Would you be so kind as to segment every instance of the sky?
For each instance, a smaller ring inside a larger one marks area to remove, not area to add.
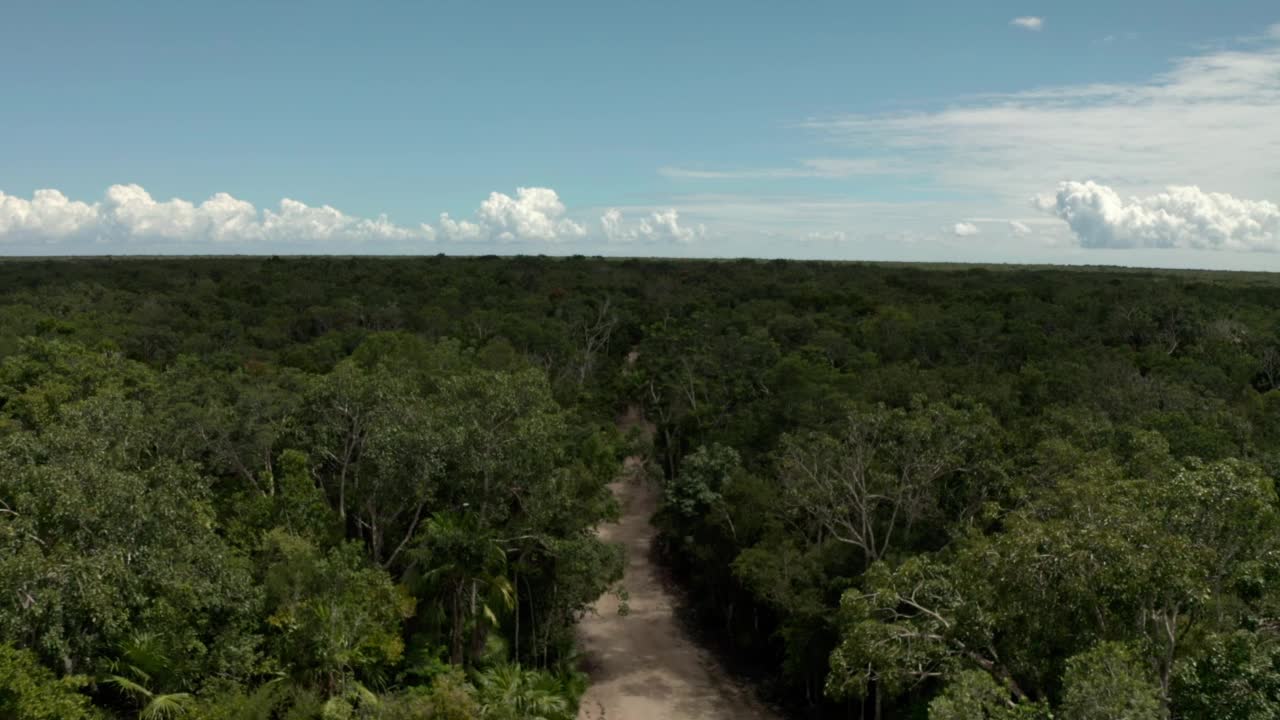
[[[992,1],[774,2],[275,2],[4,3],[0,8],[0,255],[138,254],[575,254],[1134,265],[1280,271],[1280,6],[1273,0]]]

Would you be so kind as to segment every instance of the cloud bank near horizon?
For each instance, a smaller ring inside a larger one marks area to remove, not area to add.
[[[593,237],[588,225],[571,218],[555,189],[538,187],[519,187],[514,196],[493,191],[471,218],[456,219],[443,212],[437,224],[397,225],[384,216],[366,218],[350,215],[328,205],[313,206],[285,197],[275,209],[259,207],[221,191],[200,203],[178,198],[160,201],[138,184],[111,185],[99,201],[73,200],[57,189],[39,189],[29,199],[0,192],[0,245],[18,243],[57,247],[77,243],[106,246],[115,251],[143,250],[155,246],[210,246],[214,249],[239,250],[296,245],[321,246],[348,250],[375,243],[426,244],[435,242],[557,244]],[[631,223],[619,208],[608,208],[600,218],[600,238],[608,242],[691,243],[706,237],[706,227],[682,225],[676,208],[658,210]]]
[[[363,217],[287,198],[268,208],[220,192],[205,200],[157,199],[139,185],[113,185],[98,199],[74,199],[55,189],[38,190],[29,197],[0,194],[0,254],[272,252],[498,252],[605,253],[980,261],[1022,260],[1117,261],[1131,251],[1144,262],[1280,267],[1280,176],[1271,160],[1280,151],[1280,24],[1259,35],[1174,60],[1168,71],[1135,82],[1050,86],[1018,92],[962,97],[931,110],[839,115],[802,122],[829,148],[799,158],[726,167],[668,165],[656,171],[681,189],[659,205],[571,208],[552,187],[524,187],[490,194],[467,213],[442,213],[430,223],[397,224],[385,216]],[[821,189],[821,193],[787,189],[792,182]],[[1038,218],[1026,200],[1046,190],[1034,203]]]
[[[1270,202],[1240,199],[1226,193],[1206,192],[1195,186],[1171,186],[1161,193],[1125,199],[1112,188],[1092,181],[1082,182],[1068,181],[1060,184],[1055,194],[1038,196],[1033,203],[1040,209],[1065,221],[1082,247],[1104,249],[1132,249],[1143,248],[1280,252],[1280,206]]]

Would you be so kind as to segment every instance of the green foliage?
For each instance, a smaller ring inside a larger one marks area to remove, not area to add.
[[[1194,655],[1181,661],[1176,671],[1173,692],[1179,717],[1189,720],[1269,720],[1280,717],[1280,646],[1273,637],[1263,637],[1244,630],[1225,635],[1217,635],[1207,639]]]
[[[79,691],[89,680],[83,676],[66,676],[60,679],[51,671],[40,665],[33,653],[0,643],[0,716],[13,720],[99,720],[104,717],[90,705],[90,699]]]
[[[474,662],[483,650],[486,630],[500,623],[498,614],[510,611],[514,605],[515,588],[507,576],[507,554],[502,544],[486,534],[477,517],[470,514],[443,513],[432,516],[421,528],[416,549],[410,552],[414,562],[422,567],[419,594],[432,598],[448,609],[450,660],[458,664],[468,659]],[[469,625],[473,632],[469,646],[465,634]]]
[[[988,673],[978,670],[970,670],[957,673],[950,679],[942,692],[930,702],[928,709],[929,720],[1050,720],[1053,716],[1043,704],[1016,702],[1007,688],[1001,687]]]
[[[827,691],[835,697],[866,697],[871,690],[893,697],[932,677],[942,674],[948,665],[969,648],[980,648],[990,642],[992,619],[975,603],[967,603],[970,579],[950,565],[923,554],[907,560],[894,570],[882,562],[873,565],[863,577],[865,590],[851,589],[844,594],[840,608],[842,631],[840,643],[832,654]]]
[[[72,718],[87,698],[115,718],[178,711],[195,718],[476,717],[507,712],[510,698],[551,716],[574,703],[581,680],[547,671],[572,659],[573,624],[602,592],[619,592],[623,557],[593,532],[619,510],[606,486],[627,454],[664,482],[657,547],[686,591],[691,616],[780,701],[814,717],[1038,717],[1158,711],[1162,718],[1275,718],[1276,617],[1280,615],[1280,540],[1274,482],[1280,475],[1280,283],[1268,275],[1085,269],[925,267],[835,263],[507,258],[317,258],[13,261],[0,264],[0,639],[22,656],[4,656],[29,711],[45,702]],[[629,437],[613,430],[623,411]]]
[[[141,681],[118,675],[112,675],[104,678],[104,683],[113,687],[136,703],[138,707],[137,717],[141,720],[166,720],[187,714],[193,702],[193,696],[188,693],[157,693],[147,688]]]
[[[0,501],[6,513],[0,533],[0,587],[8,601],[0,605],[0,634],[22,643],[65,672],[85,672],[138,631],[164,637],[176,672],[192,680],[208,672],[244,673],[253,662],[252,614],[258,609],[258,591],[252,586],[246,562],[232,554],[215,531],[214,509],[206,482],[191,467],[146,454],[150,434],[140,405],[117,397],[95,397],[60,408],[63,422],[40,433],[18,433],[6,438],[0,450]]]
[[[683,517],[686,521],[705,514],[722,501],[721,490],[740,466],[740,456],[731,448],[719,444],[700,448],[685,459],[679,474],[664,486],[666,506]]]
[[[1064,679],[1065,689],[1060,714],[1064,720],[1157,720],[1165,716],[1160,697],[1160,688],[1137,652],[1120,643],[1104,642],[1068,660]]]
[[[404,651],[400,624],[414,613],[415,599],[401,586],[397,586],[382,569],[367,566],[360,546],[345,543],[323,553],[304,538],[276,529],[267,534],[264,549],[267,625],[275,631],[267,638],[274,656],[285,660],[288,674],[318,683],[331,693],[347,686],[355,675],[398,664]]]
[[[147,392],[154,381],[154,375],[146,366],[130,360],[112,350],[94,351],[72,342],[27,338],[19,343],[19,352],[4,359],[0,366],[0,396],[3,400],[3,413],[10,424],[33,430],[39,430],[55,423],[61,418],[64,406],[95,395],[134,399]]]
[[[478,673],[475,678],[480,708],[480,717],[490,720],[572,720],[577,717],[576,702],[570,701],[560,680],[550,673],[525,669],[515,664],[495,666]]]
[[[455,670],[438,676],[429,687],[415,687],[398,694],[383,699],[378,716],[379,720],[421,720],[426,717],[432,720],[475,720],[482,717],[476,690],[460,671]]]
[[[868,565],[889,555],[900,541],[917,541],[920,528],[944,515],[947,510],[962,517],[972,515],[999,491],[998,470],[993,461],[995,421],[981,405],[971,409],[962,402],[929,404],[915,397],[909,410],[891,409],[882,405],[865,411],[851,411],[835,433],[809,433],[802,436],[787,435],[780,439],[777,467],[787,504],[813,528],[809,531],[859,549]]]

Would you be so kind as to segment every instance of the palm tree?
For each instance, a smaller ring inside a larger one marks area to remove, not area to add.
[[[474,517],[452,513],[438,513],[425,522],[421,534],[421,546],[413,553],[427,568],[422,575],[423,580],[435,585],[441,594],[447,595],[451,626],[450,661],[455,664],[475,660],[483,649],[490,628],[499,624],[499,612],[509,612],[514,605],[514,589],[507,575],[507,554],[501,543],[481,532]],[[471,622],[471,639],[469,651],[464,640],[467,622]]]
[[[138,669],[130,667],[129,670],[138,676],[140,680],[134,680],[121,675],[108,675],[103,682],[114,686],[135,701],[140,707],[138,715],[139,720],[166,720],[186,715],[194,698],[190,693],[172,693],[162,694],[154,692],[141,683],[149,681],[149,677]]]
[[[159,647],[158,639],[153,634],[138,632],[121,646],[121,656],[107,662],[107,673],[102,679],[103,683],[115,687],[139,706],[139,720],[166,720],[186,715],[193,701],[193,696],[187,692],[167,693],[157,693],[147,686],[156,684],[156,676],[167,676],[172,665]]]

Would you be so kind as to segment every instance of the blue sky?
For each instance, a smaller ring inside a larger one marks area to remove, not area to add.
[[[24,3],[4,9],[0,38],[0,253],[255,252],[529,252],[1131,264],[1280,269],[1280,10],[1274,2],[1032,2],[768,3],[738,2],[556,3]]]

